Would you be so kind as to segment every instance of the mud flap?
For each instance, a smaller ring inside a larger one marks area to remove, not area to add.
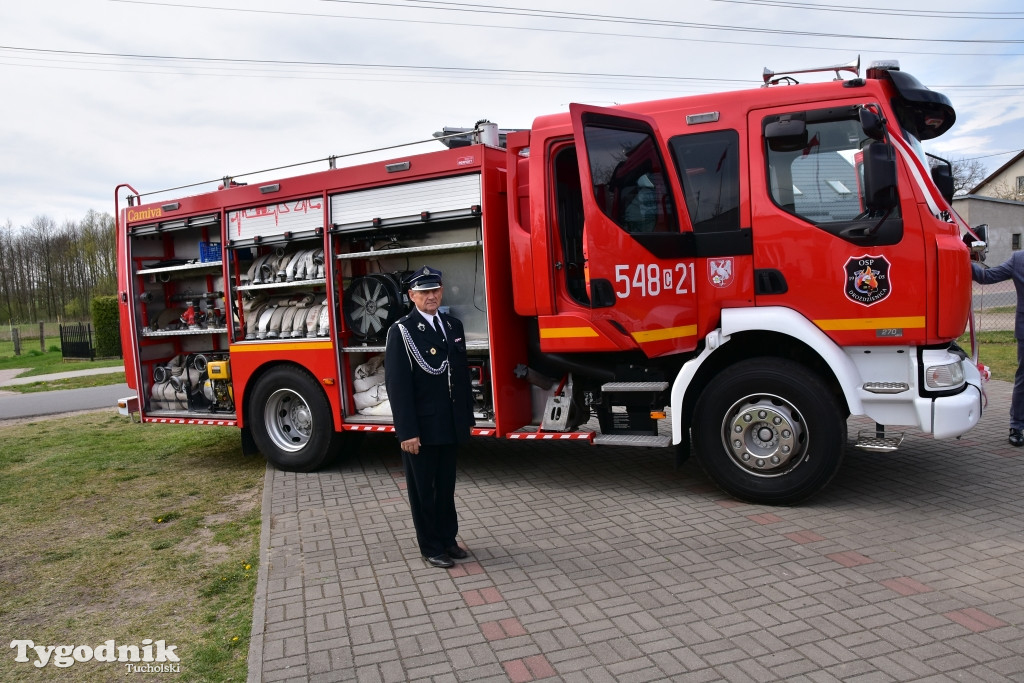
[[[250,427],[244,427],[240,429],[242,454],[245,456],[254,456],[260,454],[259,450],[252,435]]]

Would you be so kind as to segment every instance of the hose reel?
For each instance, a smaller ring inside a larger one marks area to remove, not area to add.
[[[389,327],[408,311],[408,298],[403,292],[400,276],[395,274],[382,274],[378,273],[354,278],[345,292],[343,299],[343,310],[347,329],[352,332],[354,336],[363,341],[378,341],[384,338]]]

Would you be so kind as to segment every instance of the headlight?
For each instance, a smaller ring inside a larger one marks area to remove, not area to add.
[[[929,366],[925,370],[924,375],[927,388],[931,390],[940,390],[952,388],[961,385],[964,381],[964,374],[962,366],[960,362],[956,362],[940,365]]]

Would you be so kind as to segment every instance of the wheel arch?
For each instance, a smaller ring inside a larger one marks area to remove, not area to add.
[[[303,365],[294,361],[286,360],[274,360],[263,364],[256,368],[247,378],[242,393],[241,411],[242,421],[240,426],[247,428],[251,425],[250,413],[252,397],[254,390],[266,375],[277,368],[286,367],[309,376],[318,387],[327,401],[332,407],[332,418],[334,430],[339,433],[342,429],[341,413],[332,396],[324,387],[313,372]]]
[[[859,371],[847,354],[818,328],[793,309],[778,307],[748,309],[728,309],[722,313],[722,327],[709,335],[703,352],[683,365],[671,389],[671,408],[680,417],[673,420],[673,441],[679,443],[692,420],[694,408],[704,388],[723,370],[741,360],[757,356],[772,356],[793,360],[814,370],[830,387],[847,415],[864,413],[857,387],[861,384]]]

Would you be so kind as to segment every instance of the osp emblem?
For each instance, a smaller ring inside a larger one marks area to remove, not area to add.
[[[848,299],[866,306],[872,305],[886,298],[891,293],[890,264],[883,256],[863,256],[850,258],[845,265],[845,273],[846,277],[845,292]]]

